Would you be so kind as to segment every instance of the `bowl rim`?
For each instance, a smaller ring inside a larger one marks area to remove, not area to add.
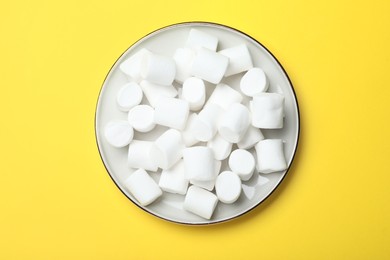
[[[257,40],[243,31],[227,25],[214,22],[202,21],[188,21],[184,22],[175,23],[158,28],[143,36],[130,45],[115,61],[110,68],[105,77],[99,91],[95,107],[94,126],[95,138],[100,157],[107,172],[111,179],[117,187],[131,202],[144,211],[158,218],[171,223],[190,226],[201,226],[212,225],[229,222],[238,218],[243,215],[248,213],[256,208],[270,197],[283,181],[288,173],[294,161],[296,153],[298,149],[300,134],[300,111],[297,96],[291,80],[286,71],[282,65],[269,49]],[[235,32],[241,34],[262,47],[276,62],[278,64],[291,87],[293,97],[297,112],[297,132],[295,146],[290,164],[283,175],[272,190],[260,201],[246,210],[230,217],[217,220],[209,220],[201,223],[193,222],[176,221],[158,214],[140,205],[127,195],[118,184],[107,167],[104,159],[102,155],[102,149],[100,146],[98,137],[97,122],[98,111],[100,102],[101,94],[107,80],[117,62],[132,48],[145,39],[150,37],[157,33],[177,27],[185,27],[187,26],[210,26],[230,30]]]

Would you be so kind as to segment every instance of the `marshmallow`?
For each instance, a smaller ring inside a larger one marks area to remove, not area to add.
[[[191,29],[187,40],[187,46],[191,47],[192,48],[198,49],[202,47],[206,48],[213,51],[216,51],[218,43],[218,38],[214,36],[204,32],[197,29]]]
[[[232,104],[241,102],[243,98],[241,94],[240,93],[229,86],[225,84],[218,84],[215,88],[208,100],[206,104],[206,105],[211,104],[216,104],[220,106],[224,109],[227,110]]]
[[[176,70],[176,66],[175,61],[171,58],[149,52],[146,52],[141,66],[141,74],[142,78],[148,81],[153,83],[162,85],[167,86],[171,85],[175,77]]]
[[[133,107],[141,103],[141,102],[143,95],[142,91],[140,87],[137,83],[133,82],[132,82],[125,84],[119,91],[117,95],[117,99],[116,99],[118,107],[121,111],[128,111]]]
[[[214,188],[215,182],[215,178],[214,180],[208,181],[202,181],[194,180],[190,180],[190,183],[201,188],[203,188],[207,190],[212,191]],[[215,171],[215,176],[218,176],[221,166],[221,161],[217,160],[214,161]]]
[[[197,140],[201,141],[206,142],[212,139],[216,133],[219,120],[220,116],[223,112],[223,109],[219,106],[215,104],[211,104],[205,106],[199,113],[194,121],[192,129],[194,135]]]
[[[284,106],[284,96],[280,94],[276,93],[261,93],[256,96],[255,95],[250,103],[250,109],[252,113],[252,125],[259,128],[270,129],[274,129],[283,128]]]
[[[222,163],[220,160],[215,160],[214,162],[215,176],[218,176],[220,172]]]
[[[182,83],[188,78],[191,76],[191,70],[192,64],[196,54],[195,50],[191,48],[178,48],[175,52],[173,59],[175,60],[176,66],[176,71],[175,80],[180,83]]]
[[[227,57],[205,48],[200,48],[197,53],[192,65],[191,72],[192,75],[207,81],[214,84],[218,84],[223,77],[226,71],[229,61]]]
[[[183,151],[183,159],[185,167],[186,174],[186,178],[190,180],[209,181],[215,179],[215,172],[214,157],[211,149],[207,147],[201,146],[195,146],[193,147],[185,148]]]
[[[267,173],[283,171],[287,169],[287,165],[284,154],[283,145],[283,141],[280,139],[267,139],[259,142],[255,147],[257,155],[258,170],[262,173]]]
[[[265,74],[263,70],[259,68],[251,68],[241,79],[240,84],[240,88],[241,90],[245,95],[253,97],[263,92],[266,92],[269,86],[269,81]]]
[[[234,203],[239,197],[241,193],[242,188],[241,184],[241,180],[238,176],[238,175],[233,172],[229,171],[224,171],[217,177],[215,186],[216,192],[216,194],[219,200],[224,203],[229,204]]]
[[[195,137],[193,130],[192,131],[194,124],[196,117],[197,119],[197,114],[193,113],[189,115],[187,122],[186,127],[182,132],[182,137],[184,144],[188,147],[193,145],[199,142]]]
[[[140,168],[151,171],[157,171],[158,167],[155,162],[151,159],[150,154],[153,143],[153,142],[148,141],[134,140],[130,143],[128,153],[128,166],[131,168]]]
[[[242,139],[246,132],[250,124],[250,114],[248,109],[243,105],[239,103],[233,103],[228,109],[221,117],[219,121],[219,125],[218,130],[219,134],[227,141],[233,143],[237,143]]]
[[[174,166],[167,170],[163,170],[159,181],[159,185],[163,191],[169,192],[171,193],[182,194],[182,195],[186,194],[189,182],[188,181],[185,177],[185,173],[184,164],[182,160],[179,160]]]
[[[255,167],[255,159],[251,153],[246,150],[241,149],[237,149],[232,152],[229,158],[228,164],[229,164],[230,169],[240,177],[243,181],[247,181],[248,180],[252,177]]]
[[[169,168],[179,161],[182,156],[182,151],[184,147],[182,140],[181,133],[177,130],[173,129],[169,129],[156,139],[150,151],[150,156],[151,160],[155,162],[157,166],[165,170]]]
[[[134,107],[129,111],[128,118],[128,120],[131,126],[136,130],[140,132],[148,132],[155,128],[154,117],[154,109],[151,107],[147,105],[139,105]]]
[[[248,128],[248,129],[243,137],[237,144],[238,148],[243,149],[249,149],[251,148],[261,140],[265,139],[260,129],[252,126],[250,125]]]
[[[215,159],[218,160],[222,160],[226,159],[229,155],[231,151],[232,147],[232,143],[231,143],[227,141],[218,134],[216,134],[214,138],[207,143],[207,146],[212,149],[214,156]]]
[[[215,209],[218,202],[218,199],[216,195],[210,192],[198,187],[194,186],[190,186],[188,190],[184,201],[183,208],[186,210],[206,219],[210,219]]]
[[[118,120],[120,121],[112,121],[108,123],[105,127],[104,131],[104,135],[108,143],[113,146],[117,148],[119,148],[123,147],[127,145],[132,141],[134,132],[133,129],[129,123],[129,122],[122,120]]]
[[[129,58],[122,62],[119,67],[121,71],[135,81],[138,82],[142,79],[141,76],[141,70],[144,59],[146,53],[150,53],[151,52],[146,49],[142,49],[136,53]]]
[[[252,68],[253,66],[251,58],[251,56],[247,47],[245,44],[240,44],[240,45],[219,51],[219,53],[229,58],[229,64],[225,73],[225,77],[240,73],[244,71],[246,71]]]
[[[140,82],[141,89],[142,87],[143,92],[147,99],[149,103],[152,107],[156,107],[156,106],[158,102],[161,97],[168,97],[173,98],[177,96],[178,92],[172,85],[168,86],[164,86],[156,84],[151,83],[147,81],[144,80]]]
[[[182,89],[182,99],[186,100],[189,104],[190,110],[197,111],[197,110],[201,109],[204,104],[205,100],[205,86],[203,80],[199,79],[195,77],[190,77],[184,81]]]
[[[135,198],[142,206],[146,206],[150,204],[156,200],[156,199],[162,195],[162,191],[156,183],[148,174],[144,169],[139,169],[134,172],[127,178],[125,182],[125,186]]]
[[[189,107],[188,102],[180,99],[174,98],[161,97],[158,102],[155,108],[155,123],[161,125],[173,128],[180,130],[183,130],[186,125],[186,123],[189,113]]]

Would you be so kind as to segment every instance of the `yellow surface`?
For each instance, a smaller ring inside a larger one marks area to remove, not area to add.
[[[0,4],[0,125],[0,154],[1,170],[0,193],[0,259],[390,259],[390,172],[388,167],[390,144],[389,110],[390,86],[390,1],[384,1],[202,1],[104,1],[24,1],[2,0]],[[170,23],[199,20],[222,23],[239,29],[255,37],[271,50],[285,67],[297,92],[301,113],[301,138],[295,162],[286,179],[272,197],[255,210],[237,220],[216,226],[192,227],[171,224],[147,214],[132,204],[116,187],[107,174],[98,154],[94,133],[94,112],[99,90],[106,74],[116,59],[129,45],[149,32]]]

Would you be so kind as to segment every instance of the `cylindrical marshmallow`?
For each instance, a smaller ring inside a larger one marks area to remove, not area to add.
[[[200,111],[193,124],[192,130],[196,139],[200,141],[206,142],[211,140],[215,135],[218,129],[218,125],[219,119],[222,113],[223,113],[223,109],[219,106],[214,104],[207,105]]]
[[[192,65],[191,73],[192,75],[207,81],[214,84],[218,84],[223,77],[226,71],[229,61],[227,57],[205,48],[200,48],[198,51],[196,56]]]
[[[205,100],[205,86],[204,81],[200,79],[195,77],[191,77],[187,79],[186,79],[183,84],[181,98],[185,100],[189,103],[190,110],[195,111],[201,109],[204,104]]]
[[[162,85],[167,86],[171,85],[175,77],[176,70],[176,66],[175,61],[171,58],[149,52],[145,53],[143,62],[141,68],[141,74],[142,78],[148,81],[153,83]]]
[[[225,84],[218,84],[215,88],[208,100],[206,104],[206,105],[211,104],[216,104],[223,108],[223,109],[227,110],[232,104],[241,102],[243,98],[241,94],[240,93],[229,86]]]
[[[173,59],[175,60],[176,66],[176,71],[175,80],[180,83],[182,83],[188,78],[191,76],[191,72],[192,64],[196,54],[195,50],[191,48],[178,48],[175,52]]]
[[[252,97],[264,92],[266,92],[269,86],[269,81],[266,75],[262,69],[260,68],[251,68],[241,79],[240,84],[240,88],[243,93],[248,96]]]
[[[250,103],[250,109],[252,113],[252,125],[259,128],[268,129],[276,129],[283,128],[284,108],[284,96],[280,94],[276,93],[261,93],[256,96],[255,95]]]
[[[227,69],[225,73],[225,77],[240,73],[244,71],[246,71],[252,68],[253,66],[251,56],[247,47],[245,44],[241,44],[236,46],[219,51],[219,53],[229,58],[229,64]]]
[[[199,142],[195,137],[193,130],[194,123],[196,118],[197,118],[197,114],[193,113],[189,115],[186,125],[185,129],[182,132],[182,137],[184,144],[188,147],[193,145]]]
[[[190,48],[198,49],[202,47],[206,48],[213,51],[216,51],[218,43],[218,39],[215,35],[209,34],[200,30],[192,28],[189,33],[189,35],[187,39],[187,46],[192,47]]]
[[[173,98],[177,96],[178,92],[172,85],[166,86],[164,86],[152,83],[145,80],[142,80],[140,84],[144,94],[146,97],[149,103],[152,107],[156,107],[156,106],[158,102],[161,97],[168,97]]]
[[[244,136],[237,144],[238,148],[243,149],[249,149],[251,148],[259,142],[259,141],[264,139],[264,136],[259,128],[254,127],[251,125],[250,125]]]
[[[216,176],[215,173],[214,157],[211,149],[207,147],[201,146],[196,146],[192,147],[186,148],[183,151],[183,159],[185,167],[186,175],[187,180],[192,180],[207,181],[214,180]]]
[[[141,103],[142,97],[143,97],[143,93],[140,87],[137,83],[133,82],[132,82],[125,84],[119,91],[117,95],[117,99],[116,99],[118,107],[121,111],[128,111],[133,107]]]
[[[186,123],[189,113],[189,106],[187,101],[175,98],[161,97],[158,102],[155,108],[155,123],[161,125],[173,128],[180,130],[183,130],[186,125]]]
[[[154,117],[154,109],[151,107],[147,105],[139,105],[134,107],[129,111],[128,118],[128,120],[131,126],[136,130],[140,132],[148,132],[155,128]]]
[[[123,147],[127,145],[132,141],[134,132],[133,129],[129,123],[129,122],[123,120],[120,120],[116,121],[112,121],[108,123],[105,127],[104,131],[104,135],[108,143],[113,146],[117,148],[119,148]]]
[[[240,177],[243,181],[247,181],[248,180],[252,177],[255,167],[255,159],[251,153],[246,150],[241,149],[237,149],[232,152],[229,158],[228,164],[229,164],[230,169]]]
[[[214,180],[206,181],[190,180],[190,183],[201,188],[211,191],[214,189],[215,183],[215,178]],[[215,176],[219,176],[218,175],[220,171],[221,165],[221,161],[217,160],[214,161],[215,169]]]
[[[233,103],[228,109],[221,117],[219,121],[219,125],[218,130],[219,134],[227,141],[233,143],[237,143],[242,139],[246,132],[250,124],[250,114],[248,109],[243,105],[239,103]]]
[[[214,162],[215,176],[218,176],[220,172],[222,163],[220,160],[215,160]]]
[[[128,166],[131,168],[140,168],[151,171],[157,171],[158,167],[155,162],[151,159],[150,154],[153,143],[153,142],[148,141],[134,140],[130,143],[128,153]]]
[[[169,168],[179,161],[182,156],[182,151],[184,147],[182,140],[181,134],[178,130],[170,129],[165,132],[158,138],[157,138],[152,147],[150,153],[151,160],[156,161],[157,166],[165,170]]]
[[[238,175],[233,172],[229,171],[224,171],[217,177],[215,185],[216,193],[217,196],[220,201],[224,203],[229,204],[234,203],[239,197],[241,193],[242,188],[241,184],[241,180],[238,176]]]
[[[184,209],[206,219],[210,219],[215,209],[218,202],[217,196],[211,192],[195,186],[190,186],[187,192],[183,206]]]
[[[156,199],[162,195],[162,191],[155,181],[152,179],[144,169],[139,169],[134,172],[126,179],[125,184],[126,187],[135,198],[142,206],[146,206],[150,204],[156,200]]]
[[[257,155],[257,160],[259,172],[263,173],[267,173],[283,171],[287,169],[287,165],[284,154],[283,143],[282,139],[266,139],[259,142],[255,147]]]
[[[218,160],[222,160],[226,159],[229,155],[231,151],[232,147],[232,143],[229,142],[218,134],[216,134],[213,139],[208,142],[207,145],[208,147],[212,149],[214,156],[215,159]]]
[[[129,58],[122,62],[119,67],[121,71],[132,79],[133,81],[138,82],[142,79],[141,76],[141,71],[142,65],[144,61],[146,53],[150,53],[151,52],[146,49],[141,49],[141,50],[137,52]]]
[[[169,169],[167,170],[163,170],[160,177],[159,184],[162,190],[170,193],[181,194],[183,195],[186,194],[189,182],[185,177],[185,173],[184,164],[182,160],[179,160],[176,164]]]

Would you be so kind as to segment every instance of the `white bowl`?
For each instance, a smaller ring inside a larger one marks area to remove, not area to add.
[[[128,191],[124,186],[124,181],[134,171],[127,166],[127,147],[118,149],[109,145],[104,138],[103,133],[104,126],[113,119],[127,119],[127,113],[122,112],[118,109],[115,101],[116,95],[122,85],[128,81],[125,76],[119,69],[119,64],[142,48],[146,48],[157,53],[172,56],[177,48],[184,46],[190,29],[197,28],[218,37],[219,41],[218,50],[244,43],[248,46],[255,67],[260,67],[264,70],[270,81],[270,86],[268,92],[283,92],[285,99],[285,117],[283,129],[267,130],[261,130],[266,138],[280,138],[285,140],[285,156],[290,168],[297,148],[299,133],[299,114],[297,100],[291,83],[285,71],[275,57],[260,43],[244,33],[237,30],[220,24],[201,22],[189,22],[168,26],[155,31],[140,39],[126,50],[114,64],[107,75],[100,92],[96,110],[95,125],[97,144],[103,162],[111,178],[122,192],[135,204],[144,210],[156,216],[169,221],[185,224],[211,224],[226,221],[240,216],[254,208],[266,199],[278,186],[285,176],[288,170],[281,172],[266,174],[255,174],[249,181],[243,182],[243,191],[239,199],[233,204],[226,204],[219,202],[211,220],[204,219],[182,209],[184,196],[166,193],[159,199],[147,207],[141,206]],[[157,127],[154,131],[147,133],[135,133],[134,139],[154,140],[167,128]],[[237,89],[242,73],[231,77],[223,78],[223,82]],[[157,181],[160,173],[151,173],[152,177]],[[224,162],[221,170],[227,167]]]

